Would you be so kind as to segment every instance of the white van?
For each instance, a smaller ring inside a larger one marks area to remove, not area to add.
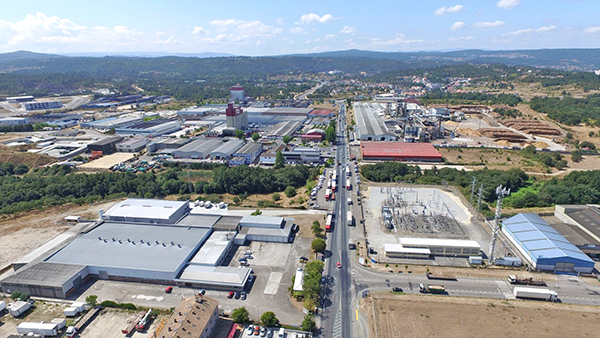
[[[284,338],[285,336],[285,329],[283,328],[281,328],[279,329],[278,338]]]
[[[349,196],[349,198],[347,198],[347,204],[350,205],[352,204],[352,200]]]

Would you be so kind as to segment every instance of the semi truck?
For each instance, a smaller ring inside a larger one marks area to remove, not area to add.
[[[536,280],[531,277],[518,277],[514,275],[510,275],[508,278],[508,282],[512,284],[520,285],[541,286],[545,286],[547,285],[545,281],[541,280]]]
[[[447,293],[444,287],[445,286],[422,284],[423,283],[419,284],[419,292],[422,293],[441,294]]]
[[[456,280],[456,276],[448,274],[436,273],[431,273],[428,271],[426,271],[426,277],[429,279],[448,280]]]
[[[348,226],[352,226],[353,224],[353,216],[351,211],[347,211],[347,224]]]
[[[513,293],[516,298],[531,299],[541,300],[545,300],[553,302],[558,301],[558,296],[556,292],[552,290],[540,288],[520,287],[514,287]]]

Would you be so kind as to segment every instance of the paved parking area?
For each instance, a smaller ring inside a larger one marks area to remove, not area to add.
[[[244,257],[244,251],[252,251],[252,259],[248,259],[248,263],[252,266],[279,267],[281,268],[285,267],[289,255],[293,246],[287,243],[276,243],[252,242],[249,246],[242,246],[236,253],[232,261],[234,266],[239,265],[238,260],[240,257]]]

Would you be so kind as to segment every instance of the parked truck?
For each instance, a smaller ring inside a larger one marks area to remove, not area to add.
[[[422,293],[441,294],[447,293],[444,287],[445,286],[422,284],[423,283],[419,284],[419,292]]]
[[[348,226],[352,226],[353,224],[353,218],[352,211],[347,211],[347,224]]]
[[[456,280],[456,276],[448,274],[438,273],[431,273],[428,271],[426,271],[426,276],[428,279],[447,280]]]
[[[510,275],[508,278],[508,282],[512,284],[522,285],[539,286],[545,286],[547,285],[545,281],[541,280],[536,280],[531,277],[518,277],[514,275]]]
[[[514,287],[513,293],[516,298],[533,299],[541,300],[545,300],[553,302],[558,301],[558,296],[556,292],[552,290],[540,288],[520,287]]]

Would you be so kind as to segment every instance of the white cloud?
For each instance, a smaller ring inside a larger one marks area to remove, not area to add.
[[[464,28],[466,26],[464,22],[458,21],[453,24],[450,29],[453,30],[460,30]]]
[[[265,24],[257,20],[249,21],[234,19],[228,19],[224,20],[213,20],[208,23],[218,27],[223,36],[228,36],[226,33],[231,30],[235,30],[235,32],[228,35],[238,36],[242,38],[255,37],[271,37],[280,33],[284,30],[283,29]]]
[[[335,17],[334,17],[330,14],[326,14],[322,16],[318,16],[320,15],[313,13],[309,13],[311,14],[305,14],[301,16],[300,21],[295,24],[300,24],[321,23],[328,23],[336,19]]]
[[[447,14],[454,13],[461,11],[465,9],[464,6],[460,5],[454,5],[456,6],[448,7],[444,6],[436,10],[434,13],[435,16],[439,16]]]
[[[358,31],[355,27],[347,25],[345,25],[339,32],[339,33],[344,34],[351,34],[353,35],[357,33]]]
[[[595,27],[590,27],[585,29],[583,32],[586,33],[596,33],[600,32],[600,26],[593,26]]]
[[[499,0],[496,7],[508,10],[513,8],[520,4],[520,1],[522,0]]]
[[[322,40],[324,41],[329,40],[337,36],[335,35],[337,34],[329,34],[325,36]]]
[[[461,37],[455,38],[457,37],[451,37],[446,40],[453,42],[458,41],[468,41],[473,39],[473,37],[471,36],[467,36],[465,37]]]
[[[308,33],[304,28],[300,27],[293,27],[295,28],[291,28],[290,31],[293,34],[308,34]]]
[[[244,22],[242,20],[232,19],[227,19],[225,20],[213,20],[208,23],[215,26],[223,27],[238,25]]]
[[[478,28],[483,28],[500,27],[505,25],[505,23],[503,21],[497,20],[493,22],[477,22],[473,24],[473,27]]]
[[[283,25],[284,21],[283,18],[278,18],[277,20],[277,24],[279,25]]]
[[[372,37],[371,42],[376,45],[389,45],[406,44],[422,42],[426,41],[425,40],[419,39],[406,39],[404,34],[395,34],[395,37],[388,40],[383,40],[379,38],[373,38]]]
[[[535,29],[532,28],[524,29],[519,30],[502,34],[502,36],[518,36],[523,34],[534,33],[539,33],[548,32],[553,30],[557,27],[553,25],[554,26],[545,26]]]
[[[210,33],[210,32],[202,27],[198,26],[195,26],[192,33],[194,35],[205,35]]]

